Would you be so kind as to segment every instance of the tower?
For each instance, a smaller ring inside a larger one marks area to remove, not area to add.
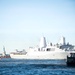
[[[60,42],[59,40],[59,44],[64,45],[65,45],[65,37],[61,37]]]
[[[4,53],[3,51],[3,56],[7,55],[6,54],[5,47],[3,45],[3,49]]]
[[[45,48],[46,46],[46,41],[45,37],[41,37],[40,42],[40,48]]]

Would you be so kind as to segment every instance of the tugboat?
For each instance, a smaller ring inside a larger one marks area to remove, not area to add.
[[[67,56],[67,66],[70,66],[75,67],[75,53],[70,53],[70,56]]]

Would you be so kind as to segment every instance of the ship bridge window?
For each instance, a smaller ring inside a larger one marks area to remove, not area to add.
[[[49,48],[48,47],[46,51],[50,51],[52,49]]]
[[[54,48],[47,48],[46,52],[47,51],[54,51],[56,49]]]
[[[38,51],[40,51],[40,48],[38,48]]]

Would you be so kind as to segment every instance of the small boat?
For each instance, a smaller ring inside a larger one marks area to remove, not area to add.
[[[71,53],[69,54],[71,55],[67,56],[67,66],[71,66],[75,67],[75,53]]]

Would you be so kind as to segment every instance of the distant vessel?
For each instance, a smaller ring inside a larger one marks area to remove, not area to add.
[[[0,59],[10,58],[10,55],[8,54],[6,54],[5,47],[3,45],[3,53],[4,54],[0,53]]]
[[[32,48],[34,47],[30,47],[28,51],[23,51],[25,50],[21,51],[11,52],[10,54],[11,58],[18,59],[67,59],[67,55],[69,55],[71,53],[75,53],[75,46],[68,44],[70,43],[66,44],[65,41],[65,37],[61,37],[60,41],[58,41],[60,42],[54,45],[51,43],[50,42],[47,46],[45,37],[42,37],[40,41],[40,45],[37,47]]]

